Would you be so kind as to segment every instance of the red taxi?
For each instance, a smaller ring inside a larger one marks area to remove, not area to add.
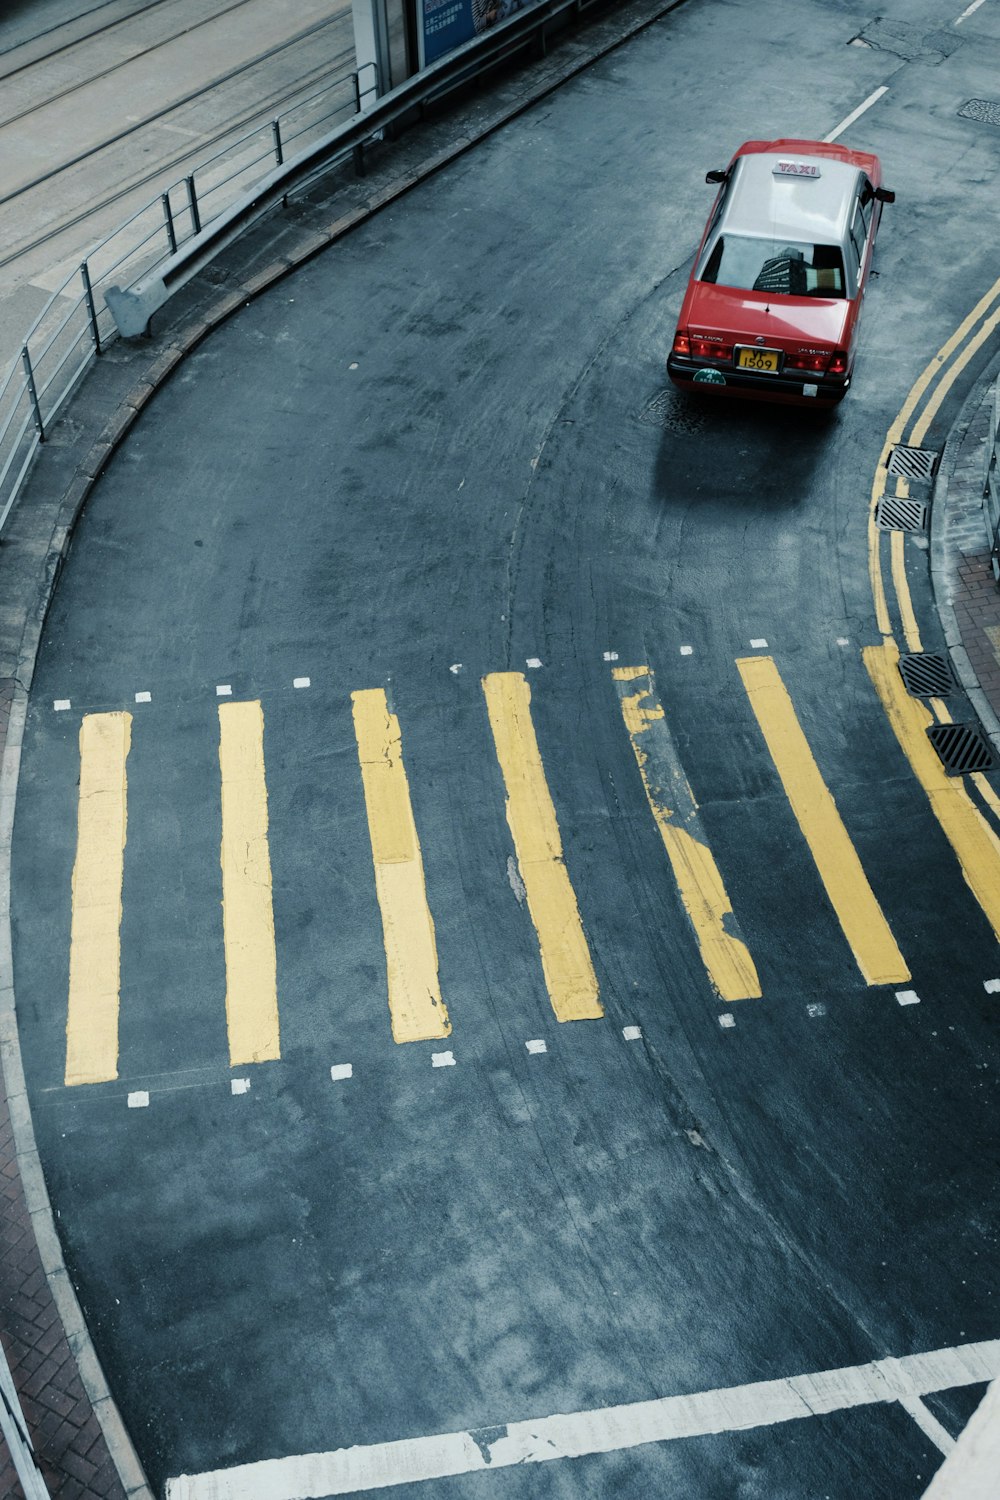
[[[817,140],[781,139],[743,143],[726,169],[707,173],[706,181],[720,184],[687,288],[667,366],[671,380],[683,389],[830,407],[844,397],[852,380],[860,313],[883,205],[895,198],[882,184],[878,157]]]

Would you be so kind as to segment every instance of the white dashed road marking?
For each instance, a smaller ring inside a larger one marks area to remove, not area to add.
[[[339,1081],[352,1078],[353,1074],[353,1065],[349,1063],[331,1065],[331,1077],[332,1081]]]
[[[216,692],[217,697],[232,696],[232,689],[231,685],[225,684],[217,685]]]
[[[149,1103],[149,1093],[145,1091],[134,1091],[127,1094],[127,1107],[131,1109],[148,1107]]]
[[[545,1041],[540,1039],[526,1041],[525,1046],[529,1054],[541,1054],[547,1052],[547,1045]]]
[[[53,707],[56,712],[68,711],[71,707],[71,700],[67,699],[62,699],[58,700],[54,700]]]
[[[627,1041],[631,1041],[641,1039],[642,1034],[640,1026],[631,1025],[623,1028],[622,1037]]]
[[[915,991],[912,990],[896,991],[896,997],[898,1002],[901,1006],[919,1004],[920,998]]]
[[[141,691],[134,694],[136,704],[143,703],[147,703],[151,702],[151,692],[147,691]]]
[[[451,1050],[432,1054],[432,1066],[435,1068],[455,1066],[456,1061]]]

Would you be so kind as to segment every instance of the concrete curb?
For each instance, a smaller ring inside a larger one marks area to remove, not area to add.
[[[336,200],[359,192],[338,193],[335,185],[326,209],[316,208],[299,224],[276,209],[248,229],[225,258],[231,262],[248,243],[251,247],[249,263],[235,285],[220,287],[203,273],[192,284],[194,294],[179,298],[156,318],[166,326],[148,354],[140,340],[124,353],[117,344],[103,357],[104,367],[126,365],[131,380],[80,457],[55,503],[51,527],[33,537],[31,551],[41,566],[29,598],[23,598],[19,639],[5,642],[15,687],[0,767],[0,1055],[19,1172],[44,1270],[83,1384],[127,1496],[153,1500],[153,1493],[108,1385],[65,1265],[35,1141],[19,1043],[14,990],[10,914],[10,853],[22,744],[30,687],[43,626],[73,531],[97,479],[155,391],[208,334],[255,297],[552,92],[563,83],[686,2],[682,0],[633,0],[628,4],[554,40],[554,52],[503,79],[487,102],[480,98],[449,113],[446,124],[421,125],[379,155],[384,158],[418,157],[402,170],[374,172],[363,181],[373,189],[346,210]],[[258,264],[253,258],[262,236],[270,253]],[[422,135],[431,137],[430,150],[413,152]],[[43,448],[36,472],[48,457]]]

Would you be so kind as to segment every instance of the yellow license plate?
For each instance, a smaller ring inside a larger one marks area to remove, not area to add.
[[[749,348],[738,348],[737,355],[737,367],[767,373],[777,373],[780,365],[780,351],[767,349]]]

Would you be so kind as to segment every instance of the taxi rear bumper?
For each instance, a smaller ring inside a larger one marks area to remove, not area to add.
[[[670,379],[681,388],[710,395],[749,396],[753,398],[815,406],[831,406],[840,402],[850,387],[851,375],[832,377],[802,372],[791,374],[770,374],[736,369],[732,366],[712,365],[671,352],[667,359],[667,372]]]

